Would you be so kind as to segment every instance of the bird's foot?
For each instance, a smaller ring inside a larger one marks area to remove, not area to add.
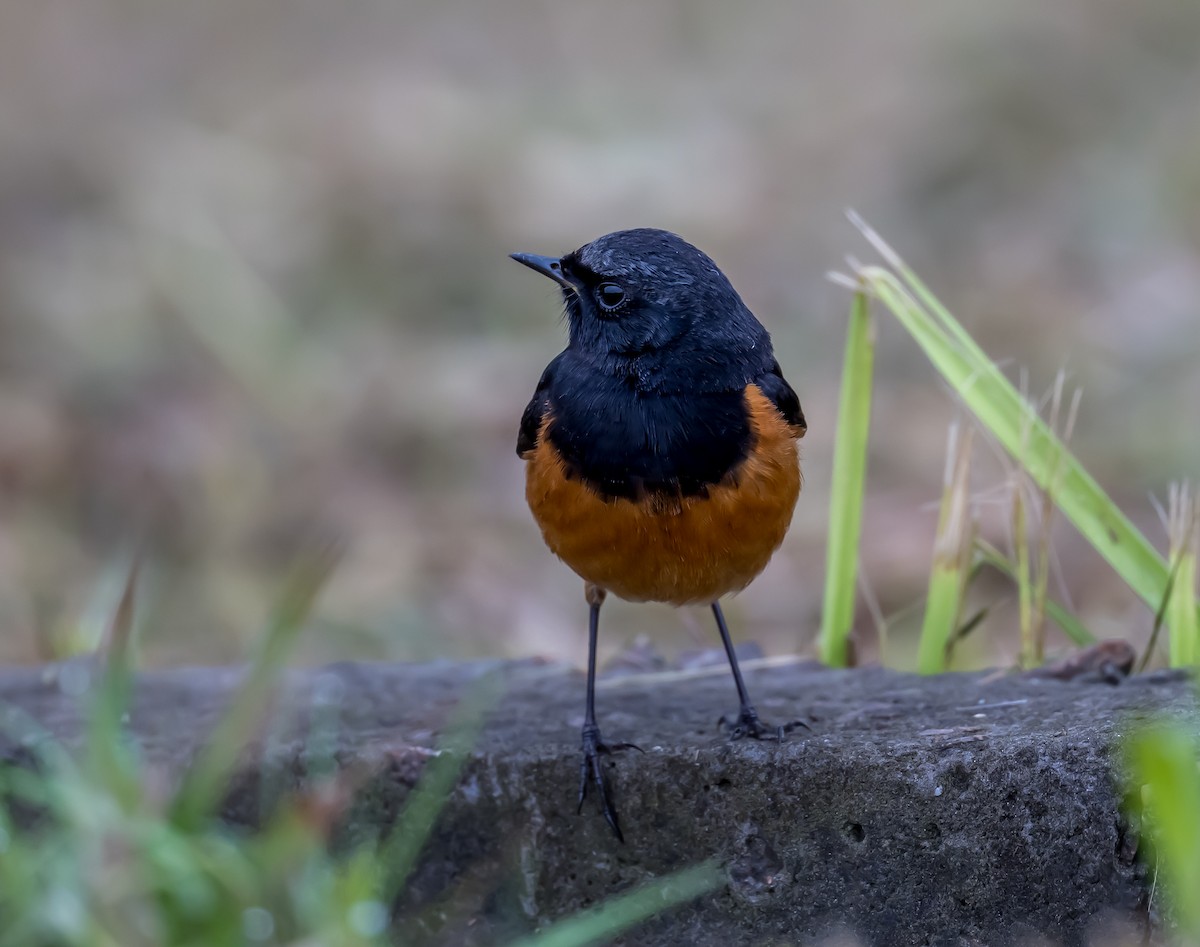
[[[619,841],[624,842],[617,812],[613,803],[606,776],[601,763],[601,756],[607,755],[627,749],[634,749],[642,752],[640,747],[631,743],[619,743],[607,744],[603,742],[598,726],[585,726],[582,732],[582,747],[583,757],[581,762],[580,781],[577,812],[581,812],[588,790],[589,784],[595,784],[601,809],[607,822]]]
[[[743,705],[735,719],[723,715],[718,722],[719,726],[728,728],[730,740],[746,739],[784,741],[788,732],[800,727],[811,729],[807,724],[800,720],[795,720],[785,724],[775,726],[762,722],[753,706]]]

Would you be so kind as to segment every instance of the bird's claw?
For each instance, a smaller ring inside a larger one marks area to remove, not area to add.
[[[618,815],[612,800],[607,780],[600,757],[624,750],[629,749],[645,752],[635,744],[626,742],[607,744],[602,741],[598,727],[585,727],[582,738],[583,757],[581,763],[577,813],[581,811],[588,792],[589,783],[594,784],[598,793],[600,805],[606,821],[619,841],[624,842]]]
[[[743,706],[735,719],[723,715],[718,722],[719,726],[729,728],[729,740],[750,739],[784,742],[788,733],[797,728],[811,729],[803,720],[795,720],[782,725],[772,726],[761,721],[755,709],[750,706]]]

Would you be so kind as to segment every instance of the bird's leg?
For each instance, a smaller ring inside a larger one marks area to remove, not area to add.
[[[617,812],[613,803],[600,757],[622,749],[640,749],[633,744],[623,743],[609,745],[603,742],[595,716],[595,678],[599,612],[606,595],[603,589],[589,583],[586,587],[586,596],[590,607],[589,624],[589,643],[585,718],[582,730],[582,757],[577,812],[581,812],[590,783],[595,785],[604,817],[619,841],[624,842]]]
[[[735,740],[744,738],[776,740],[782,742],[788,732],[798,726],[808,727],[801,720],[778,726],[771,726],[761,721],[751,701],[741,673],[735,651],[719,602],[713,602],[712,609],[731,668],[739,699],[740,706],[736,721],[724,716],[719,720],[720,724],[730,726],[730,738]]]

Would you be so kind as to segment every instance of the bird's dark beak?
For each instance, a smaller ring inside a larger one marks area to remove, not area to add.
[[[574,291],[579,288],[565,277],[562,268],[561,261],[557,258],[526,253],[511,253],[510,257],[520,263],[552,279],[565,288]]]

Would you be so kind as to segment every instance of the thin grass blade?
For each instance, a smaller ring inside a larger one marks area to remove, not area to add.
[[[852,632],[855,612],[859,551],[872,391],[875,334],[867,296],[860,292],[854,295],[849,320],[833,459],[829,530],[823,615],[818,647],[820,659],[830,666],[846,666],[849,658],[849,637]]]
[[[196,761],[185,776],[172,807],[173,819],[181,826],[193,826],[212,811],[219,801],[223,786],[250,734],[260,724],[284,670],[287,656],[293,647],[316,598],[339,558],[336,547],[324,547],[301,558],[287,584],[266,633],[259,652],[249,669],[242,685]]]
[[[969,478],[972,431],[968,427],[960,438],[958,426],[951,427],[948,449],[948,465],[940,512],[924,618],[918,648],[918,671],[923,674],[939,673],[947,669],[951,647],[959,621],[963,597],[970,571],[969,560],[972,547],[972,526],[969,507]]]
[[[1095,644],[1097,640],[1091,632],[1061,604],[1047,597],[1045,604],[1046,613],[1077,646],[1085,647]],[[1004,574],[1015,582],[1017,575],[1016,566],[994,547],[982,540],[976,539],[977,552],[981,560]]]
[[[1197,538],[1200,531],[1200,511],[1187,484],[1175,484],[1171,486],[1169,515],[1170,555],[1173,566],[1173,579],[1167,592],[1164,613],[1169,639],[1170,662],[1172,667],[1182,667],[1196,664],[1200,654],[1200,622],[1197,618],[1196,591],[1197,569]]]
[[[439,743],[438,749],[426,764],[419,781],[407,799],[403,812],[382,846],[379,858],[382,888],[380,899],[385,904],[390,904],[401,891],[417,864],[417,860],[479,739],[489,710],[499,697],[502,684],[498,674],[486,674],[472,685],[458,705]]]
[[[135,623],[135,603],[141,554],[135,554],[128,569],[120,598],[111,619],[102,650],[105,659],[98,672],[99,676],[90,698],[87,716],[87,769],[91,780],[105,787],[126,811],[132,811],[141,795],[135,756],[124,734],[124,718],[129,709],[133,686],[133,639]]]
[[[647,884],[631,892],[611,899],[596,907],[554,924],[538,934],[510,943],[509,947],[579,947],[606,942],[640,923],[665,911],[715,890],[725,881],[718,863],[710,861]]]

